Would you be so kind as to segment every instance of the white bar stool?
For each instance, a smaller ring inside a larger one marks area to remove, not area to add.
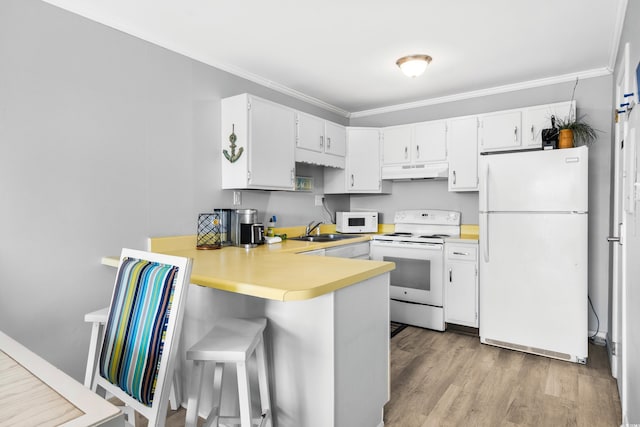
[[[193,427],[197,425],[199,401],[201,392],[204,368],[206,361],[215,363],[213,385],[213,400],[212,409],[205,423],[206,426],[218,426],[220,422],[234,424],[249,427],[256,424],[262,427],[271,421],[271,413],[268,376],[263,333],[267,322],[265,318],[253,319],[222,318],[218,320],[216,326],[203,338],[187,351],[186,358],[194,363],[188,394],[187,410],[185,423],[185,427]],[[236,364],[238,386],[240,417],[223,417],[219,415],[222,387],[222,379],[225,363],[232,363]],[[247,369],[247,362],[254,352],[256,356],[261,407],[262,413],[260,417],[253,418],[251,411],[251,398],[249,381]]]

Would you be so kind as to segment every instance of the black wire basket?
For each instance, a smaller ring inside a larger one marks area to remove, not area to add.
[[[220,249],[222,246],[222,225],[223,225],[221,212],[214,212],[212,213],[201,213],[198,217],[197,240],[196,248],[203,250]]]

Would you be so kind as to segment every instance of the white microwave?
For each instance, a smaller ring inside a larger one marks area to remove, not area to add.
[[[378,231],[378,212],[336,212],[336,231],[342,233],[374,233]]]

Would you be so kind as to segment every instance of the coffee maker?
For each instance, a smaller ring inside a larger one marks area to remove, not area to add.
[[[251,248],[264,243],[264,225],[258,222],[258,214],[256,209],[236,209],[231,216],[231,240],[235,246],[241,246],[247,248]]]

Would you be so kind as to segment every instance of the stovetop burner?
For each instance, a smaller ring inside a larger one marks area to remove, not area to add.
[[[460,213],[454,211],[424,210],[408,210],[396,212],[394,218],[395,232],[382,235],[374,236],[374,240],[378,240],[382,242],[434,243],[437,244],[443,244],[445,238],[458,236],[460,232]]]

